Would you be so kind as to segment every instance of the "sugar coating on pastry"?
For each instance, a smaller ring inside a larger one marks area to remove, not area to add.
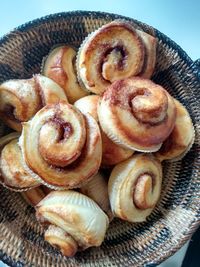
[[[17,131],[21,131],[21,121],[26,121],[30,119],[39,109],[41,105],[40,97],[37,91],[31,89],[34,87],[34,80],[32,79],[27,80],[12,80],[4,82],[0,86],[0,111],[1,119],[10,127]]]
[[[55,189],[75,188],[80,186],[91,178],[98,170],[101,162],[102,152],[102,145],[100,131],[97,123],[90,114],[83,115],[77,108],[63,101],[62,101],[55,105],[48,105],[43,108],[35,115],[31,121],[23,124],[23,131],[20,140],[20,145],[22,149],[24,159],[26,163],[28,171],[39,181],[48,187]]]
[[[20,191],[24,189],[25,190],[39,185],[40,183],[36,180],[24,169],[23,164],[23,159],[21,150],[18,144],[18,138],[15,138],[15,139],[11,141],[7,144],[4,147],[1,152],[0,159],[0,167],[1,179],[4,185],[11,189],[11,190]]]
[[[135,76],[141,72],[144,60],[144,46],[140,37],[132,25],[125,21],[118,21],[116,20],[101,27],[87,37],[82,44],[77,55],[77,66],[78,78],[88,91],[98,94],[102,94],[111,83],[128,77]]]
[[[134,155],[129,159],[115,166],[113,170],[109,179],[108,186],[109,197],[112,211],[115,216],[127,221],[132,222],[141,222],[146,220],[146,217],[150,215],[158,201],[161,192],[162,176],[162,167],[160,162],[149,154],[137,154],[139,155]]]
[[[57,103],[59,100],[63,100],[67,101],[67,98],[62,88],[50,79],[41,75],[34,75],[33,78],[27,79],[19,79],[6,81],[0,85],[0,114],[1,118],[8,126],[17,131],[21,131],[22,129],[21,122],[27,121],[33,117],[37,111],[47,104]]]
[[[43,75],[48,77],[55,81],[58,85],[63,88],[65,92],[70,103],[72,103],[72,104],[77,100],[89,94],[88,93],[88,92],[81,87],[78,82],[76,74],[75,66],[75,62],[76,52],[72,47],[66,45],[64,46],[59,46],[51,50],[47,57],[44,60],[42,66],[42,71]]]
[[[173,99],[165,89],[159,85],[149,80],[138,77],[134,77],[115,82],[107,89],[102,98],[98,107],[98,116],[100,124],[103,130],[111,140],[116,143],[122,145],[127,148],[143,152],[153,152],[159,150],[163,142],[169,135],[174,127],[176,116],[176,108]]]
[[[165,160],[176,161],[182,159],[185,155],[190,149],[191,148],[194,141],[195,135],[194,127],[192,121],[188,112],[186,109],[178,100],[174,99],[174,101],[176,106],[177,114],[176,118],[175,125],[170,135],[164,142],[159,151],[155,154],[158,159],[162,161]]]

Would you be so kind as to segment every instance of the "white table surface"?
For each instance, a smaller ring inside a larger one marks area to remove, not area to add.
[[[79,0],[75,1],[59,0],[20,0],[16,1],[7,0],[1,2],[0,29],[0,37],[14,28],[33,19],[50,14],[65,11],[79,10],[102,11],[119,14],[131,17],[146,23],[156,28],[164,33],[182,47],[193,60],[200,58],[200,0],[170,0],[166,1],[158,0],[98,0]],[[159,266],[161,267],[180,267],[188,244],[188,242],[184,247],[166,261]],[[6,266],[0,261],[0,267]]]

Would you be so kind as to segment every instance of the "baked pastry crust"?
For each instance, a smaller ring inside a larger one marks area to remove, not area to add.
[[[138,30],[136,30],[138,34],[142,39],[144,45],[145,53],[143,66],[141,71],[139,75],[141,77],[150,79],[154,71],[156,62],[156,55],[157,43],[157,39],[154,37],[142,31]]]
[[[159,150],[163,141],[168,137],[174,127],[176,116],[176,108],[173,99],[165,89],[149,80],[138,77],[133,77],[113,83],[106,91],[103,96],[98,107],[98,117],[102,128],[109,138],[114,142],[127,148],[143,152],[153,152]]]
[[[72,190],[66,191],[55,191],[48,194],[36,207],[36,216],[39,222],[46,224],[50,223],[59,227],[69,234],[77,244],[77,247],[82,250],[92,246],[100,246],[104,239],[105,234],[109,223],[107,215],[105,214],[93,200],[82,194]]]
[[[97,173],[101,162],[102,152],[102,145],[100,132],[97,122],[88,114],[82,115],[79,110],[63,101],[62,101],[55,105],[48,105],[43,108],[35,115],[31,121],[23,124],[23,131],[20,139],[20,143],[25,161],[27,170],[39,181],[45,185],[53,189],[74,188],[79,187],[90,179],[93,175]]]
[[[0,85],[0,114],[1,118],[8,126],[17,131],[21,131],[22,129],[21,122],[27,121],[33,117],[38,110],[47,104],[57,103],[59,100],[63,100],[67,101],[67,98],[62,88],[50,79],[41,75],[34,75],[32,79],[28,79],[10,80],[5,82]]]
[[[115,216],[127,221],[132,222],[141,222],[146,220],[146,217],[150,215],[159,199],[161,191],[162,177],[162,170],[161,163],[149,154],[139,154],[131,156],[131,158],[115,166],[113,170],[109,179],[108,185],[108,189],[111,207],[112,211]]]
[[[132,25],[125,21],[120,21],[116,20],[103,26],[88,36],[84,41],[79,50],[77,57],[77,67],[78,77],[82,84],[90,91],[97,94],[102,94],[111,83],[117,80],[120,80],[128,77],[135,76],[141,72],[144,60],[144,46],[140,37]]]
[[[69,103],[73,103],[77,100],[89,94],[88,93],[88,92],[81,87],[78,82],[76,74],[75,65],[74,61],[75,63],[76,51],[71,47],[66,45],[64,46],[59,46],[51,50],[49,54],[44,60],[42,66],[42,74],[50,78],[54,81],[61,87],[63,88],[66,94],[69,101]]]
[[[99,206],[108,216],[110,221],[113,219],[113,215],[111,211],[109,199],[108,194],[108,186],[107,182],[105,178],[101,173],[97,173],[90,181],[79,189],[81,193],[82,193],[95,201]]]
[[[38,186],[40,183],[31,176],[24,168],[24,166],[22,154],[21,150],[18,144],[18,138],[15,138],[7,144],[4,147],[1,152],[0,159],[0,165],[1,183],[5,186],[11,190],[18,191],[23,191]]]
[[[169,137],[165,140],[160,149],[155,155],[161,161],[165,160],[176,161],[182,159],[192,146],[194,142],[195,137],[195,133],[193,124],[189,114],[185,107],[177,100],[175,98],[174,101],[176,106],[177,114],[176,118],[175,125]]]

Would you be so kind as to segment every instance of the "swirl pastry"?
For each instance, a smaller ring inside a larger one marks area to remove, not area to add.
[[[144,45],[139,35],[130,23],[123,21],[114,21],[105,25],[87,37],[80,48],[77,57],[77,64],[78,78],[89,91],[98,94],[102,94],[110,83],[129,77],[138,75],[142,70],[144,59]]]
[[[45,59],[42,68],[42,74],[52,79],[64,89],[70,103],[72,103],[72,104],[77,100],[87,95],[89,93],[85,91],[87,90],[82,89],[77,80],[74,64],[76,53],[74,49],[72,47],[68,46],[59,46],[51,51],[47,57]]]
[[[175,98],[174,101],[176,106],[177,114],[174,128],[170,135],[164,142],[159,151],[155,154],[157,158],[161,161],[165,160],[176,161],[182,159],[184,156],[190,149],[194,141],[195,135],[193,124],[189,114],[185,107],[177,100]]]
[[[113,170],[109,179],[108,185],[108,189],[111,207],[112,211],[115,216],[127,221],[132,222],[140,222],[145,221],[147,216],[151,213],[157,202],[160,196],[162,180],[162,168],[160,162],[151,156],[152,155],[139,154],[115,166]]]
[[[132,156],[133,152],[134,151],[120,146],[116,144],[110,139],[107,136],[102,130],[100,126],[102,141],[102,161],[101,165],[104,167],[109,167],[118,163]],[[74,105],[83,113],[88,113],[93,116],[93,117],[98,123],[98,116],[97,111],[98,103],[101,98],[100,96],[96,95],[91,95],[80,99],[80,100],[76,101]]]
[[[66,248],[65,255],[70,256],[74,255],[78,248],[82,250],[92,246],[100,246],[104,238],[108,225],[108,217],[99,207],[93,200],[82,194],[77,192],[68,190],[69,191],[56,191],[52,192],[39,203],[36,207],[36,216],[39,222],[44,223],[49,223],[57,226],[63,230],[63,231],[58,233],[57,230],[53,234],[54,237],[56,237],[56,243],[61,242],[63,238],[64,232],[66,233],[66,239],[64,236],[64,246],[68,248]],[[53,230],[51,226],[50,232],[45,233],[45,239],[48,240],[52,235]],[[50,242],[54,244],[54,241]]]
[[[160,86],[149,80],[137,77],[114,82],[105,92],[98,108],[98,115],[101,127],[108,137],[116,143],[128,148],[144,152],[151,152],[159,150],[163,141],[169,136],[174,126],[176,117],[176,108],[172,97]]]
[[[30,79],[12,80],[4,82],[0,86],[0,115],[2,120],[10,127],[17,131],[21,131],[22,128],[21,123],[27,121],[34,116],[34,115],[43,105],[55,103],[61,100],[67,100],[66,96],[62,88],[49,78],[40,75],[36,75]]]
[[[43,108],[35,115],[31,121],[23,124],[23,130],[20,142],[27,167],[32,176],[42,183],[53,189],[74,188],[80,186],[97,173],[101,162],[102,152],[102,146],[101,137],[98,125],[94,119],[87,113],[84,117],[77,108],[63,101],[62,101],[54,105],[48,105]]]
[[[22,196],[28,204],[34,207],[35,206],[43,199],[46,195],[43,191],[41,187],[40,186],[23,192],[21,194]]]
[[[51,224],[45,232],[44,237],[46,241],[54,247],[60,250],[61,252],[64,256],[73,257],[78,250],[78,243],[65,231],[61,228]]]
[[[142,69],[139,75],[141,77],[150,79],[154,71],[156,60],[156,55],[157,39],[154,37],[142,31],[136,30],[138,34],[142,39],[144,45],[145,53],[144,61]]]
[[[108,186],[106,181],[102,174],[98,173],[90,180],[90,181],[79,189],[81,193],[82,193],[95,201],[99,206],[108,216],[111,222],[113,215],[111,211],[110,206],[108,194]]]
[[[32,178],[30,174],[24,169],[23,164],[23,160],[21,150],[18,144],[18,138],[16,138],[16,135],[17,134],[13,133],[9,135],[4,137],[2,143],[0,140],[0,144],[5,143],[6,137],[8,142],[5,146],[4,146],[1,152],[0,159],[0,165],[1,183],[8,188],[15,191],[23,191],[28,189],[39,185],[39,182]],[[10,141],[12,137],[13,139],[14,140]]]

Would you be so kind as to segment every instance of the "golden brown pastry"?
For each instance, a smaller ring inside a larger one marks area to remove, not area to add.
[[[42,189],[40,185],[39,187],[33,188],[29,190],[22,192],[21,193],[22,196],[28,204],[34,207],[43,199],[46,195]]]
[[[23,155],[28,168],[27,169],[35,179],[53,189],[74,188],[79,187],[90,179],[93,175],[97,173],[101,162],[102,152],[102,145],[100,131],[98,125],[94,119],[88,114],[83,115],[78,109],[64,101],[62,101],[54,105],[48,105],[43,108],[35,115],[31,121],[23,124],[23,131],[20,140],[20,144],[22,148]]]
[[[131,157],[134,152],[135,151],[125,148],[124,148],[116,144],[110,139],[107,136],[100,127],[102,140],[102,161],[101,165],[104,167],[109,167],[118,163],[130,157]],[[80,99],[73,104],[83,113],[88,113],[93,116],[93,117],[98,123],[98,116],[97,111],[98,103],[101,98],[99,95],[91,95]]]
[[[85,195],[86,195],[97,203],[102,210],[108,215],[110,222],[113,218],[113,215],[111,211],[110,206],[108,194],[108,185],[105,179],[101,173],[97,173],[90,181],[79,189],[79,191]]]
[[[177,114],[174,128],[169,137],[165,140],[160,149],[155,155],[161,161],[165,160],[176,161],[182,159],[192,146],[195,136],[194,125],[193,127],[192,121],[188,112],[186,109],[178,100],[174,99],[174,101],[176,106]]]
[[[35,75],[30,79],[12,80],[4,82],[0,86],[0,116],[3,121],[10,127],[17,131],[21,131],[22,129],[21,122],[27,121],[34,116],[35,113],[41,108],[47,104],[57,103],[60,100],[68,100],[62,88],[50,79],[41,75]]]
[[[114,82],[106,91],[98,107],[98,115],[101,127],[108,137],[118,144],[131,149],[144,152],[153,152],[159,150],[163,142],[169,135],[174,127],[176,116],[176,108],[173,99],[165,89],[149,80],[137,77],[136,77]]]
[[[150,79],[154,71],[155,66],[156,62],[156,55],[157,39],[154,37],[142,31],[138,30],[136,30],[138,34],[142,39],[144,45],[145,53],[144,61],[142,69],[139,75],[141,77]]]
[[[82,113],[89,113],[98,123],[98,118],[97,109],[99,101],[102,98],[98,95],[88,95],[90,96],[86,96],[80,99],[74,103],[74,106],[78,108]]]
[[[82,194],[69,189],[68,191],[56,191],[52,192],[39,203],[36,207],[36,216],[39,222],[44,223],[49,223],[57,226],[63,230],[66,234],[66,238],[64,238],[64,244],[58,245],[60,248],[65,250],[65,255],[70,256],[74,255],[78,249],[82,250],[92,246],[100,246],[104,238],[108,225],[108,217],[99,207],[93,200]],[[52,234],[55,237],[56,241],[55,243],[61,243],[63,238],[64,233],[56,232],[52,233],[52,227],[49,234],[48,232],[44,235],[47,242],[50,236],[50,243],[54,245],[54,240],[52,240]]]
[[[17,191],[23,191],[28,189],[39,185],[40,183],[33,178],[32,177],[24,168],[23,163],[22,153],[20,148],[18,144],[18,138],[16,138],[16,134],[13,133],[9,135],[4,137],[2,142],[0,141],[1,145],[3,142],[5,145],[1,151],[0,158],[0,175],[1,175],[0,179],[2,184],[6,187],[12,190]],[[6,138],[8,142],[6,145],[5,142]],[[10,142],[12,136],[13,140],[11,141]]]
[[[77,100],[87,95],[88,93],[87,91],[82,88],[79,84],[77,80],[75,68],[74,64],[76,53],[76,51],[71,47],[66,45],[64,46],[60,46],[53,49],[45,59],[42,67],[42,71],[43,75],[48,77],[55,81],[58,85],[64,89],[68,99],[71,104],[72,102],[72,104]]]
[[[141,72],[144,60],[144,45],[139,35],[130,23],[123,21],[117,21],[117,20],[103,26],[87,37],[84,41],[79,50],[77,57],[77,67],[78,77],[82,84],[90,91],[97,94],[102,94],[106,90],[107,86],[116,81],[129,77],[138,75]]]
[[[51,224],[45,232],[44,237],[47,242],[53,246],[61,251],[62,255],[70,257],[73,257],[78,250],[78,245],[76,241],[65,231],[61,228],[59,227]]]
[[[55,225],[50,224],[45,232],[44,236],[45,240],[53,246],[60,250],[63,255],[66,256],[74,256],[74,255],[78,249],[77,242],[65,231],[61,228]],[[51,192],[49,190],[48,193],[45,192],[48,188],[42,185],[42,186],[37,187],[26,191],[21,193],[22,196],[26,202],[30,205],[34,207],[43,199],[44,199],[47,194]]]
[[[160,196],[161,191],[162,177],[162,170],[161,163],[152,156],[148,154],[139,154],[133,156],[129,159],[115,166],[113,170],[109,179],[108,185],[108,189],[111,207],[112,211],[115,216],[127,221],[132,222],[140,222],[145,221],[147,216],[151,213],[155,206]]]

